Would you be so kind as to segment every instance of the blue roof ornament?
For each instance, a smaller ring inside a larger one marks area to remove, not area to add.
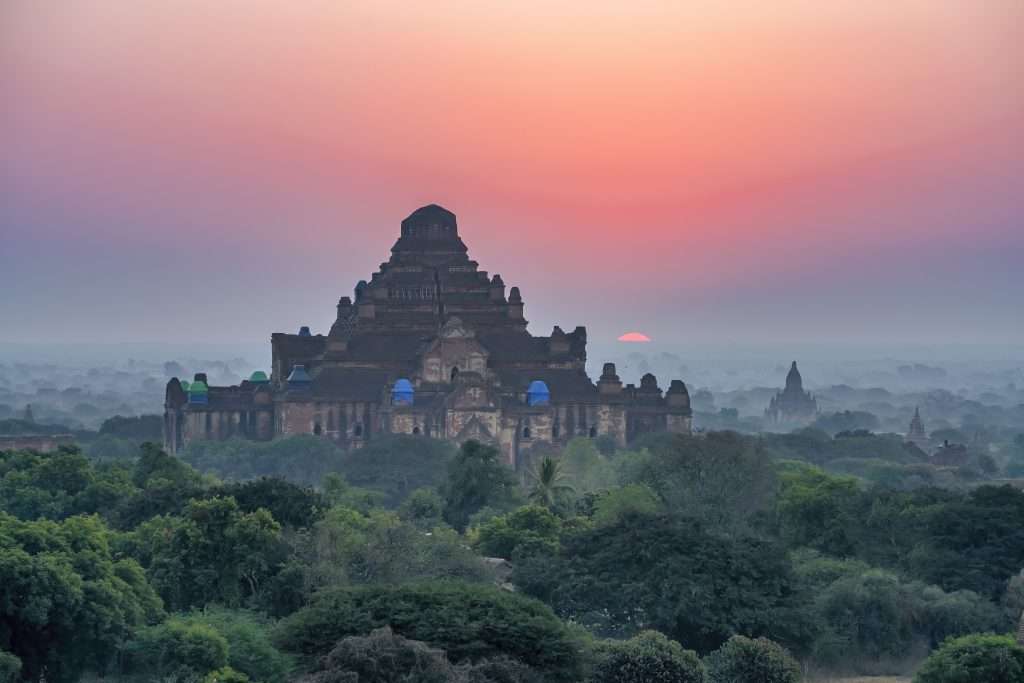
[[[414,404],[414,389],[410,381],[406,378],[400,378],[394,384],[392,390],[392,404],[409,406]]]
[[[298,333],[298,336],[303,337],[310,337],[312,336],[309,326],[301,326]]]
[[[541,380],[535,380],[530,383],[527,392],[527,404],[530,406],[544,406],[549,405],[551,396],[547,384]]]
[[[293,368],[287,379],[288,385],[290,389],[304,389],[310,387],[312,383],[312,378],[308,373],[303,364],[296,364]]]

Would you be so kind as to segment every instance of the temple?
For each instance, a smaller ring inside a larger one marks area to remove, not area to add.
[[[189,382],[171,378],[165,391],[165,448],[174,453],[196,440],[238,438],[261,440],[306,433],[332,440],[343,448],[355,448],[382,434],[412,434],[461,442],[472,438],[498,447],[513,467],[524,468],[533,454],[576,437],[608,436],[621,446],[642,434],[660,431],[689,433],[692,413],[686,384],[674,379],[664,393],[653,374],[644,375],[639,387],[622,383],[613,364],[606,363],[596,384],[585,373],[587,333],[583,326],[566,333],[556,325],[548,337],[536,337],[528,332],[523,299],[517,286],[507,290],[501,277],[478,269],[458,233],[456,216],[437,204],[418,209],[401,222],[401,231],[388,259],[370,279],[357,282],[353,298],[342,296],[337,305],[337,317],[327,334],[314,334],[305,326],[296,334],[273,333],[271,373],[257,372],[237,386],[211,387],[201,372]]]
[[[771,400],[765,412],[766,419],[777,424],[790,423],[805,423],[816,417],[818,410],[816,401],[811,394],[803,389],[802,379],[795,360],[793,361],[786,378],[786,384],[784,390],[776,394]]]
[[[926,448],[929,444],[929,438],[927,434],[919,411],[919,407],[915,407],[915,413],[910,423],[906,441],[914,444],[922,448]]]

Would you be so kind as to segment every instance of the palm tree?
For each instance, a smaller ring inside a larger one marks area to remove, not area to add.
[[[553,509],[561,500],[575,492],[573,487],[563,482],[565,476],[558,461],[546,456],[534,467],[530,473],[533,483],[529,496],[529,500]]]

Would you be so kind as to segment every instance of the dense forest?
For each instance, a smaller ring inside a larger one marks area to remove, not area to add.
[[[1024,491],[991,482],[977,465],[941,469],[920,462],[897,440],[863,431],[832,436],[817,430],[757,436],[728,432],[652,436],[621,450],[605,439],[576,439],[560,452],[538,452],[523,472],[511,471],[493,448],[471,441],[460,447],[421,437],[388,437],[346,454],[318,437],[296,437],[260,444],[242,441],[194,444],[177,459],[148,442],[145,419],[125,419],[105,425],[107,440],[51,452],[0,452],[0,680],[59,681],[347,682],[384,681],[560,682],[665,681],[798,681],[821,672],[878,673],[917,671],[921,683],[960,680],[1022,680],[1024,653],[1009,636],[1024,606]],[[943,661],[974,662],[970,679],[948,679]],[[977,673],[997,660],[1008,679]]]

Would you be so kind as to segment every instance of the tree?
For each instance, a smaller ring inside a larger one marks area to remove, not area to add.
[[[597,661],[590,679],[591,683],[702,683],[704,679],[704,668],[697,654],[691,650],[684,650],[680,644],[669,639],[657,631],[643,631],[629,640],[623,641],[606,641],[598,646],[596,653]]]
[[[702,437],[674,434],[660,434],[643,441],[648,445],[638,456],[622,460],[622,482],[643,484],[655,492],[672,514],[696,518],[711,527],[732,531],[741,531],[747,528],[751,517],[769,508],[775,492],[775,475],[772,464],[758,441],[733,432],[710,432]]]
[[[250,513],[262,508],[270,512],[275,520],[281,524],[293,527],[309,527],[320,517],[327,506],[323,496],[311,488],[304,488],[284,479],[269,477],[262,477],[255,480],[225,484],[210,490],[208,495],[212,497],[233,497],[243,512]]]
[[[412,681],[419,683],[449,683],[456,675],[455,669],[448,660],[443,650],[431,647],[423,642],[409,639],[393,633],[390,627],[385,626],[371,632],[368,636],[351,636],[340,639],[327,655],[321,659],[316,671],[299,679],[298,683],[408,683]]]
[[[129,548],[146,568],[147,576],[170,608],[177,610],[219,602],[229,606],[239,606],[249,599],[259,601],[263,589],[285,558],[287,549],[282,540],[280,527],[267,510],[259,509],[251,513],[242,512],[233,498],[216,497],[208,500],[192,500],[186,506],[182,517],[162,516],[146,521],[128,536]]]
[[[854,478],[833,476],[814,466],[791,462],[780,465],[781,488],[775,502],[775,513],[780,535],[789,545],[810,547],[832,555],[841,556],[854,555],[857,545],[853,532],[862,517],[859,510],[861,496],[858,483]]]
[[[187,626],[200,625],[212,628],[224,638],[228,647],[227,667],[260,683],[285,683],[294,664],[291,658],[275,648],[269,636],[274,623],[254,612],[213,607],[180,616],[176,619]]]
[[[154,680],[169,677],[184,679],[202,677],[211,672],[220,670],[227,666],[229,646],[227,640],[211,626],[194,622],[190,623],[178,618],[172,618],[160,624],[140,629],[125,649],[126,669],[129,673],[144,675]]]
[[[20,675],[22,667],[20,659],[14,655],[6,651],[0,650],[0,683],[15,683],[21,679]]]
[[[473,514],[485,507],[509,509],[522,499],[514,474],[502,461],[496,448],[471,440],[464,443],[448,469],[448,477],[442,490],[445,503],[444,519],[455,529],[464,530]]]
[[[528,662],[552,681],[575,681],[579,679],[582,665],[578,645],[565,627],[545,605],[522,595],[505,591],[493,585],[448,581],[411,584],[353,587],[322,591],[311,604],[283,620],[277,633],[277,643],[286,651],[309,658],[326,655],[343,638],[364,634],[387,625],[404,638],[422,641],[433,647],[444,649],[453,663],[505,656]]]
[[[559,462],[549,457],[543,457],[531,472],[532,486],[529,496],[530,500],[549,509],[554,509],[566,501],[568,497],[574,494],[573,487],[565,483],[565,476],[561,469]]]
[[[0,647],[20,659],[23,677],[30,680],[74,681],[87,667],[103,673],[117,650],[129,637],[133,628],[159,617],[162,611],[160,601],[146,582],[141,568],[131,559],[115,560],[110,548],[110,532],[97,517],[73,517],[58,523],[45,520],[26,522],[0,512]]]
[[[519,550],[528,550],[532,554],[545,551],[550,555],[557,551],[562,522],[545,507],[533,505],[520,508],[508,514],[496,517],[482,524],[477,530],[476,547],[484,556],[507,558],[512,558],[517,555]]]
[[[368,514],[341,506],[333,508],[314,526],[310,535],[296,537],[293,547],[295,555],[303,564],[303,584],[310,591],[347,584],[395,583],[435,578],[450,578],[474,581],[490,580],[492,576],[480,558],[465,546],[465,541],[449,528],[437,528],[428,535],[413,525],[402,521],[395,513],[378,509]]]
[[[558,556],[515,564],[512,582],[526,592],[550,603],[559,615],[583,625],[603,636],[629,636],[646,629],[655,629],[702,652],[715,649],[737,630],[804,645],[809,639],[803,599],[783,547],[756,537],[727,536],[710,533],[697,521],[666,516],[630,515],[610,524],[563,535]]]
[[[1018,683],[1024,683],[1024,649],[1009,636],[987,635],[970,635],[947,641],[937,650],[931,654],[918,671],[914,679],[914,683]]]
[[[347,480],[354,486],[379,492],[386,507],[395,508],[414,491],[421,488],[436,488],[444,484],[447,468],[455,456],[454,448],[449,442],[437,439],[430,439],[409,435],[392,435],[380,438],[374,438],[361,448],[351,450],[344,455],[343,471]]]
[[[421,488],[412,492],[399,508],[398,513],[402,520],[412,524],[418,528],[425,531],[430,530],[443,523],[444,501],[434,488]]]
[[[112,436],[140,441],[158,442],[162,439],[163,419],[162,415],[145,415],[125,417],[118,415],[107,419],[100,425],[99,434]]]
[[[732,637],[720,648],[711,654],[706,660],[708,683],[799,683],[802,677],[800,665],[783,647],[766,638],[752,639],[738,635]]]

